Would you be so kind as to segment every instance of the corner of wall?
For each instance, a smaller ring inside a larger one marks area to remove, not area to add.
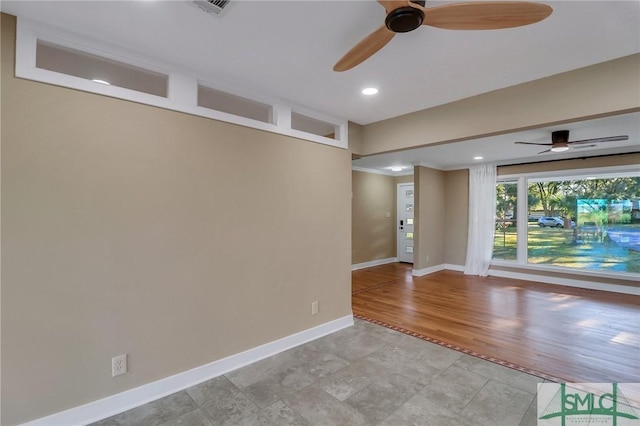
[[[352,171],[352,264],[360,264],[395,257],[395,216],[396,204],[395,195],[396,187],[393,176],[356,171]]]
[[[468,233],[468,208],[469,190],[468,169],[462,169],[445,172],[445,209],[446,213],[445,222],[445,236],[444,240],[445,246],[445,263],[450,264],[465,265]]]
[[[353,122],[348,122],[348,148],[350,152],[354,155],[359,156],[363,154],[364,148],[363,126]]]
[[[421,270],[443,264],[445,259],[445,220],[447,216],[445,198],[445,172],[422,166],[416,166],[414,170],[414,192],[416,197],[415,208],[416,224],[414,228],[415,233],[414,256],[414,270]]]

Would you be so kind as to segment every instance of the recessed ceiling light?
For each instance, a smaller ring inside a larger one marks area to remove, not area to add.
[[[106,85],[110,85],[110,83],[108,81],[100,79],[92,79],[91,81],[102,84]]]
[[[483,156],[476,156],[472,158],[475,160],[482,160],[483,158]]]
[[[398,172],[403,170],[403,167],[399,166],[394,166],[390,168],[392,170],[390,171]]]
[[[362,94],[369,96],[370,96],[374,95],[378,93],[378,89],[374,87],[369,87],[362,90]]]
[[[559,147],[554,147],[550,149],[553,152],[563,152],[569,150],[569,147],[567,146],[557,146]]]

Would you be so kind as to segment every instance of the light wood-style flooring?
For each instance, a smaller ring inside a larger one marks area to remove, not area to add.
[[[640,383],[640,296],[635,296],[494,277],[476,277],[453,271],[441,271],[422,277],[412,277],[410,264],[394,263],[352,272],[353,312],[358,317],[408,332],[438,343],[450,345],[495,361],[499,360],[546,378],[575,383]]]

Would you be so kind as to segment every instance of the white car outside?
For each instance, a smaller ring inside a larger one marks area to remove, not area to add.
[[[544,216],[540,218],[539,218],[537,222],[540,227],[557,227],[559,228],[564,227],[564,219],[560,217],[550,217]],[[570,224],[571,228],[574,228],[576,225],[574,221],[571,221]]]

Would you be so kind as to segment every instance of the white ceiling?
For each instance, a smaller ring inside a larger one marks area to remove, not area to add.
[[[550,17],[537,24],[513,29],[486,31],[456,31],[422,27],[411,33],[397,35],[385,48],[369,60],[350,71],[338,73],[332,71],[333,64],[355,44],[382,24],[385,16],[382,6],[374,1],[257,1],[235,0],[221,16],[207,15],[189,1],[4,1],[0,4],[3,11],[122,46],[133,52],[183,66],[220,85],[267,97],[278,97],[331,116],[365,124],[450,102],[474,95],[640,52],[640,1],[545,1],[555,9]],[[362,96],[359,91],[370,84],[380,88],[379,95],[369,98]],[[440,5],[444,2],[428,2],[428,6]]]
[[[385,10],[375,1],[267,1],[231,0],[232,4],[219,17],[204,13],[190,1],[4,1],[0,3],[2,11],[51,25],[127,49],[132,52],[180,66],[213,83],[261,98],[278,98],[333,117],[366,124],[521,83],[640,52],[640,1],[544,1],[555,9],[551,16],[540,23],[515,29],[488,31],[454,31],[422,27],[411,33],[397,35],[384,49],[356,68],[342,73],[332,72],[333,64],[355,44],[383,23]],[[389,166],[422,164],[443,169],[454,169],[472,164],[472,155],[484,155],[484,160],[502,164],[640,150],[640,114],[629,115],[560,126],[570,130],[572,140],[627,134],[630,141],[610,143],[560,154],[535,154],[545,147],[514,145],[514,140],[547,142],[554,127],[369,157],[355,161],[354,166],[387,171]],[[378,96],[366,97],[360,94],[361,89],[372,84],[380,89]],[[447,2],[428,2],[427,6],[441,5]]]

